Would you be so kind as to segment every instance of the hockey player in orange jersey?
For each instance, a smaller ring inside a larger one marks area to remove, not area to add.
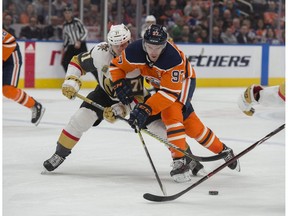
[[[284,82],[281,84],[276,86],[264,87],[260,85],[254,85],[254,84],[248,87],[240,96],[238,100],[238,105],[239,107],[246,115],[251,116],[255,113],[255,108],[252,106],[257,105],[261,105],[269,107],[278,106],[284,106],[285,104],[285,84]]]
[[[19,46],[16,41],[15,37],[8,32],[2,28],[2,47],[3,55],[2,60],[3,58],[2,90],[4,96],[15,101],[16,102],[26,107],[31,109],[32,113],[32,117],[31,122],[37,126],[39,123],[44,113],[45,109],[42,105],[24,91],[18,88],[17,88],[19,80],[20,71],[22,63],[22,58]]]
[[[110,67],[110,71],[117,96],[123,104],[128,104],[135,99],[131,95],[131,89],[125,78],[126,74],[137,68],[140,69],[142,76],[146,78],[158,91],[153,95],[144,103],[140,103],[136,105],[130,114],[129,123],[133,128],[142,128],[145,124],[146,119],[150,116],[161,112],[161,117],[166,127],[168,141],[174,144],[184,150],[191,151],[185,140],[186,135],[197,140],[197,142],[216,154],[227,150],[227,155],[224,159],[227,161],[234,157],[233,151],[221,142],[211,129],[205,126],[197,116],[192,107],[191,101],[195,87],[196,78],[194,70],[182,51],[174,45],[167,41],[167,33],[164,26],[153,24],[146,31],[143,38],[132,43],[122,52],[120,56],[112,60]],[[173,160],[173,167],[170,174],[176,182],[182,182],[189,181],[191,177],[189,174],[191,159],[173,149],[170,149]],[[230,163],[229,168],[240,171],[239,160]]]

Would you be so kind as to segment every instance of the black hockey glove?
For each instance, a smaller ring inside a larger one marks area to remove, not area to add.
[[[136,124],[139,128],[139,129],[143,128],[148,117],[151,115],[152,111],[151,107],[146,104],[142,103],[140,103],[136,105],[130,114],[130,119],[129,117],[128,122],[133,129],[136,129]]]
[[[113,88],[115,89],[116,93],[117,96],[120,101],[125,105],[126,105],[130,104],[133,100],[132,89],[129,83],[124,79],[121,79],[113,83]]]

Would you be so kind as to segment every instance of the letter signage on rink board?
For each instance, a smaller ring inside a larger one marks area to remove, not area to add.
[[[190,63],[194,68],[196,72],[197,82],[197,86],[202,86],[217,87],[221,86],[225,87],[242,86],[246,86],[253,83],[266,84],[277,84],[285,79],[285,46],[257,45],[226,45],[192,44],[176,44],[176,45],[185,53]],[[20,81],[19,83],[20,87],[51,88],[61,88],[65,75],[64,69],[61,64],[62,54],[63,42],[59,41],[18,41],[23,58],[23,64],[21,68]],[[81,78],[84,87],[95,88],[95,77],[90,73],[87,74]],[[89,50],[96,44],[88,41],[87,46]]]
[[[222,78],[250,78],[255,77],[259,78],[261,74],[261,56],[262,50],[261,46],[249,46],[227,45],[191,45],[189,46],[180,44],[176,46],[178,46],[186,55],[189,61],[196,71],[197,77]]]

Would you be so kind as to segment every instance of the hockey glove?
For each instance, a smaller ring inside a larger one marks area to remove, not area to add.
[[[142,103],[138,103],[140,104],[137,104],[130,114],[130,119],[129,117],[128,122],[133,129],[136,129],[136,125],[137,127],[138,125],[139,129],[143,128],[148,117],[151,115],[152,111],[151,107],[146,104]]]
[[[129,83],[124,79],[121,79],[113,83],[113,87],[115,90],[118,98],[124,105],[128,105],[129,104],[133,101],[132,90],[132,89]]]
[[[78,77],[70,75],[72,76],[66,76],[64,83],[62,85],[62,94],[68,98],[69,99],[75,99],[75,95],[80,89],[82,84]]]
[[[103,113],[103,115],[104,119],[111,123],[114,123],[116,120],[117,116],[120,116],[124,118],[127,114],[126,108],[122,103],[119,103],[115,104],[110,107],[105,107]]]
[[[261,86],[250,85],[243,93],[242,93],[238,99],[238,104],[239,108],[243,111],[243,113],[249,116],[251,116],[255,113],[255,109],[252,106],[256,104],[258,104],[257,98],[254,97],[258,94],[259,96],[259,91],[263,89]]]

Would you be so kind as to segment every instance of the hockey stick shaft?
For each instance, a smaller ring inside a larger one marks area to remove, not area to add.
[[[222,159],[228,154],[225,152],[223,152],[213,156],[207,156],[207,157],[192,155],[190,154],[184,150],[183,150],[177,146],[166,140],[153,133],[148,130],[144,129],[142,129],[143,132],[151,136],[159,141],[163,143],[168,147],[172,148],[182,153],[186,156],[194,160],[204,162],[209,162],[221,159]]]
[[[176,199],[189,191],[202,183],[226,167],[230,164],[237,160],[241,157],[249,152],[257,146],[261,144],[285,128],[285,124],[284,124],[273,131],[244,150],[214,170],[184,190],[179,192],[179,193],[169,196],[159,196],[148,193],[144,194],[143,197],[148,200],[158,202],[171,201]]]
[[[147,157],[148,157],[148,159],[152,168],[158,183],[162,192],[166,197],[166,194],[167,196],[166,191],[163,185],[156,169],[153,162],[149,152],[142,135],[139,129],[137,127],[137,134],[138,134],[144,149]]]
[[[144,149],[154,173],[161,190],[164,195],[166,195],[166,192],[161,181],[157,171],[155,167],[149,152],[144,140],[144,139],[138,127],[137,130],[137,134],[138,134]],[[104,110],[104,107],[98,104],[86,97],[78,93],[76,93],[76,97],[77,97],[90,104],[102,110]],[[126,119],[119,116],[116,117],[119,118],[122,120],[126,121],[128,124],[127,119]]]
[[[176,150],[182,153],[186,156],[194,160],[200,161],[203,162],[209,162],[217,160],[222,159],[226,156],[226,152],[221,153],[217,155],[212,156],[208,156],[204,157],[205,156],[200,156],[192,155],[183,150],[177,146],[166,140],[162,138],[148,130],[144,129],[140,130],[154,138],[163,143],[167,146]],[[88,98],[78,93],[76,93],[76,97],[77,97],[90,104],[101,110],[104,110],[104,107],[100,105]],[[120,116],[117,116],[118,119],[128,122],[126,121],[128,120]]]

